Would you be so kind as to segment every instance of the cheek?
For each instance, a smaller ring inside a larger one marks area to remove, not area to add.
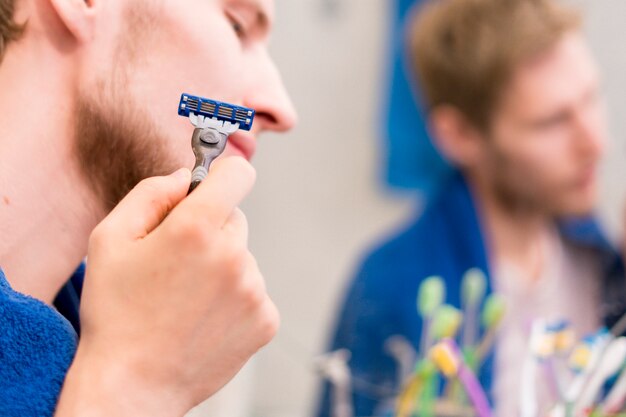
[[[145,45],[136,48],[141,56],[135,61],[133,81],[135,93],[150,99],[150,106],[162,105],[162,109],[170,109],[166,114],[170,114],[172,108],[176,109],[180,95],[183,92],[209,97],[224,101],[235,101],[239,98],[240,72],[244,65],[242,49],[238,39],[218,2],[201,2],[194,7],[182,7],[176,2],[167,2],[155,14],[153,24],[144,29],[155,35],[146,37]],[[128,41],[132,36],[127,36]]]
[[[561,177],[566,176],[572,165],[571,156],[567,138],[559,134],[541,135],[531,136],[521,139],[515,152],[518,156],[518,160],[526,167],[529,173],[533,173],[549,182],[555,181],[558,182]]]
[[[544,138],[524,136],[510,136],[505,139],[501,139],[497,142],[498,148],[497,152],[499,156],[496,175],[502,180],[523,194],[546,197],[557,191],[561,186],[567,175],[559,161],[561,150],[561,144],[545,141]]]
[[[215,2],[207,2],[205,6],[196,9],[177,7],[163,9],[151,30],[160,30],[153,38],[145,40],[145,45],[138,45],[137,49],[141,54],[132,62],[118,64],[127,66],[128,79],[121,91],[125,99],[144,109],[143,113],[162,136],[168,139],[167,147],[172,160],[186,166],[193,165],[194,159],[190,144],[193,127],[188,119],[178,116],[177,109],[181,93],[185,92],[229,102],[238,102],[240,96],[238,79],[241,69],[242,53],[238,40],[220,10],[211,9]],[[211,39],[219,39],[221,42],[212,42]]]
[[[158,45],[163,64],[158,68],[163,82],[175,89],[179,94],[183,91],[224,101],[235,101],[238,97],[238,90],[241,68],[243,64],[241,45],[229,22],[217,2],[208,2],[201,10],[188,7],[173,6],[172,10],[167,12],[168,40],[162,45]]]

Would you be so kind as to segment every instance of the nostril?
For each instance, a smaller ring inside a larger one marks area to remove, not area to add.
[[[261,121],[262,125],[267,129],[279,129],[281,128],[280,123],[277,117],[276,117],[270,113],[264,112],[257,112],[255,116],[257,120]]]

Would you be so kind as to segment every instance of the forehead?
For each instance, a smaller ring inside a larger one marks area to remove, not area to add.
[[[543,107],[555,104],[563,104],[580,98],[581,94],[585,94],[597,82],[598,76],[597,67],[584,37],[578,33],[572,33],[566,35],[553,47],[545,53],[522,64],[514,74],[508,89],[508,97],[514,97],[516,102],[521,105]]]

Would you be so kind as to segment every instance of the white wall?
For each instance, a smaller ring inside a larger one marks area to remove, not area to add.
[[[281,311],[283,319],[282,329],[277,339],[257,360],[257,385],[253,403],[254,417],[297,417],[310,415],[312,397],[317,383],[311,370],[311,357],[323,347],[339,294],[352,272],[359,252],[377,236],[397,221],[408,208],[408,204],[383,196],[377,186],[378,138],[376,132],[382,106],[379,100],[384,67],[388,0],[338,0],[338,14],[333,17],[323,13],[323,5],[333,0],[277,0],[277,24],[272,50],[300,114],[300,126],[288,135],[262,138],[256,166],[259,174],[258,186],[246,207],[252,230],[252,246],[268,282],[270,292]]]
[[[583,7],[586,12],[588,34],[603,73],[605,84],[605,89],[608,100],[612,141],[610,150],[605,159],[602,169],[602,191],[600,205],[600,211],[610,234],[617,239],[623,234],[624,218],[626,198],[626,64],[626,2],[622,0],[582,0]]]
[[[339,295],[361,252],[383,231],[405,218],[411,207],[410,201],[395,199],[384,193],[378,182],[379,139],[376,133],[384,77],[389,0],[277,0],[277,23],[272,50],[302,118],[299,127],[288,135],[263,137],[256,164],[260,176],[255,192],[245,206],[251,225],[251,244],[267,279],[270,291],[282,313],[283,325],[278,338],[255,359],[254,376],[247,375],[253,396],[246,398],[244,389],[230,401],[249,403],[253,417],[302,417],[310,415],[317,383],[311,369],[311,356],[323,346]],[[613,147],[603,166],[600,210],[613,236],[621,235],[622,205],[626,198],[624,140],[626,118],[620,114],[626,110],[626,0],[580,0],[588,12],[590,38],[606,77],[606,88],[612,115]],[[338,14],[334,18],[322,14],[322,6],[328,3],[339,4]],[[236,417],[229,411],[222,415]]]

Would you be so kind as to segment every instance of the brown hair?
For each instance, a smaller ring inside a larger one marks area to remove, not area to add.
[[[581,17],[576,11],[550,0],[429,0],[418,12],[410,31],[410,46],[412,58],[423,95],[424,103],[428,111],[440,105],[450,105],[455,107],[479,128],[488,128],[491,114],[499,98],[500,93],[520,63],[546,51],[557,43],[566,33],[580,29]]]
[[[13,21],[15,5],[17,0],[0,0],[0,61],[2,60],[8,44],[10,42],[17,39],[21,34],[23,30],[23,26],[17,24]]]

